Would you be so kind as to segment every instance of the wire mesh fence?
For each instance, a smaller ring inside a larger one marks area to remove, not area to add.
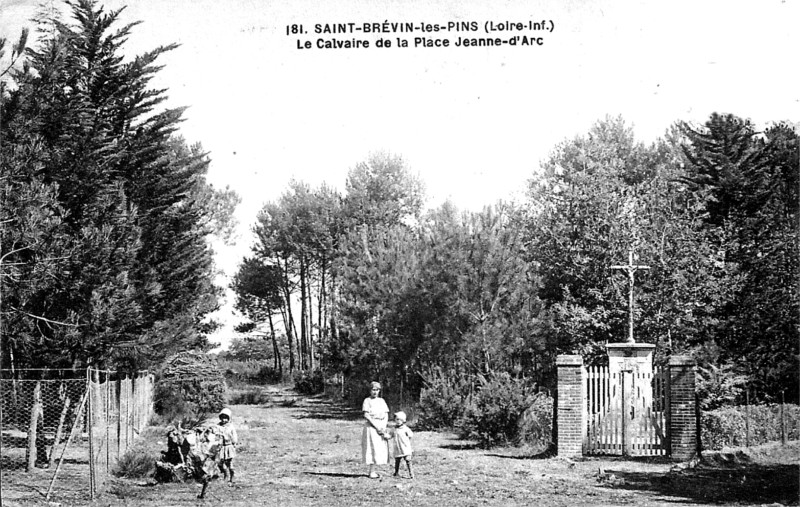
[[[92,500],[103,488],[119,459],[133,444],[153,413],[153,376],[145,373],[129,378],[112,371],[89,370],[78,379],[74,373],[63,372],[18,370],[13,372],[0,370],[0,496],[0,505],[38,495],[47,500],[78,503]]]

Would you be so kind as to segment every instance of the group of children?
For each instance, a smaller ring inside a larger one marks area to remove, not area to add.
[[[390,453],[395,459],[394,476],[400,476],[400,465],[404,461],[410,478],[414,478],[411,459],[412,455],[411,440],[413,433],[406,424],[406,414],[401,411],[394,413],[394,429],[390,429],[388,424],[389,408],[380,396],[381,385],[377,382],[372,382],[369,397],[365,399],[362,406],[365,422],[362,432],[362,455],[364,464],[369,465],[369,478],[380,478],[375,467],[389,464]],[[191,457],[195,479],[203,485],[198,498],[204,498],[209,484],[221,471],[224,480],[233,486],[235,474],[232,461],[236,455],[236,448],[238,437],[235,427],[231,422],[231,410],[225,407],[220,413],[218,424],[207,428],[199,432],[197,450]]]

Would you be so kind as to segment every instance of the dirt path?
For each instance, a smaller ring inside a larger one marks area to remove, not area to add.
[[[195,484],[146,484],[141,481],[118,481],[97,505],[169,506],[224,503],[226,507],[264,506],[411,505],[418,507],[449,505],[467,506],[552,505],[634,505],[657,506],[740,504],[745,505],[798,504],[798,446],[762,452],[759,464],[747,463],[745,457],[732,462],[730,467],[703,467],[671,472],[674,463],[612,459],[586,459],[575,461],[558,458],[539,459],[521,455],[518,449],[476,450],[448,433],[417,432],[414,437],[416,480],[392,478],[387,468],[381,479],[367,479],[365,467],[360,464],[361,415],[320,397],[304,398],[286,389],[267,388],[271,402],[260,406],[237,405],[232,407],[241,442],[239,455],[236,459],[237,483],[232,489],[220,482],[213,482],[206,500],[195,499],[200,487]],[[153,452],[162,447],[153,441]]]

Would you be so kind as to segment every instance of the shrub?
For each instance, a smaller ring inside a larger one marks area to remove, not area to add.
[[[747,428],[746,421],[747,409],[743,406],[721,408],[703,413],[701,417],[701,438],[702,448],[708,450],[718,450],[724,447],[737,447],[747,445]],[[781,424],[780,405],[771,404],[767,405],[753,405],[749,407],[750,427],[749,445],[756,445],[781,440]],[[787,439],[794,440],[800,438],[800,432],[798,426],[800,419],[800,406],[787,403],[784,407],[785,426]]]
[[[532,404],[523,412],[518,421],[517,440],[517,444],[530,444],[538,448],[545,450],[551,449],[554,445],[553,438],[554,399],[544,393],[538,393],[533,396]]]
[[[134,447],[125,452],[118,460],[113,472],[117,477],[132,478],[142,478],[150,476],[154,472],[156,459],[150,453],[145,450]]]
[[[417,408],[418,416],[416,427],[422,430],[451,429],[464,414],[465,404],[472,387],[471,378],[451,372],[447,375],[438,368],[428,373],[424,378],[426,386],[421,391]]]
[[[272,400],[270,395],[257,388],[235,392],[229,396],[229,403],[235,405],[264,405],[270,403]]]
[[[283,382],[284,379],[282,373],[278,370],[271,366],[266,365],[262,365],[256,374],[255,381],[262,384],[273,384]]]
[[[229,359],[242,362],[249,361],[262,361],[260,362],[272,361],[273,355],[273,346],[271,340],[263,337],[244,336],[246,337],[236,337],[232,339],[228,350],[224,355]]]
[[[184,427],[191,427],[204,420],[209,413],[216,413],[224,406],[225,386],[223,375],[216,362],[208,356],[200,352],[181,352],[168,360],[161,372],[155,386],[154,401],[156,412],[169,421],[181,421]]]
[[[193,415],[193,409],[190,403],[185,400],[183,396],[174,385],[166,385],[156,384],[155,388],[154,397],[155,410],[159,417],[158,421],[168,424],[175,422],[181,422],[183,426],[192,427],[203,417],[199,415]]]
[[[698,367],[697,384],[698,396],[702,410],[712,410],[727,405],[733,404],[740,396],[748,382],[747,376],[737,373],[734,365],[727,363],[719,366],[710,363],[707,367]]]
[[[519,420],[521,416],[534,402],[535,398],[532,385],[528,381],[515,379],[506,373],[501,373],[488,380],[482,376],[478,376],[480,384],[479,389],[473,396],[462,417],[457,423],[457,428],[461,437],[476,440],[481,447],[489,447],[512,443],[517,440],[520,427]]]
[[[281,373],[271,366],[271,362],[250,360],[246,361],[223,359],[219,361],[220,369],[225,372],[226,379],[229,383],[234,385],[247,384],[262,384],[260,385],[280,383],[282,379]]]
[[[324,378],[321,370],[315,369],[310,372],[304,371],[299,371],[295,373],[294,380],[295,390],[300,393],[305,395],[318,394],[324,392]]]

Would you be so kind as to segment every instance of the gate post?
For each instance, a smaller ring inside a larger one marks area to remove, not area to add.
[[[669,411],[670,455],[672,459],[682,461],[691,459],[696,456],[697,440],[695,383],[696,363],[694,359],[688,356],[674,356],[669,359]]]
[[[556,360],[558,385],[557,390],[557,455],[562,456],[583,456],[583,442],[586,429],[586,383],[582,357],[578,355],[559,355]]]

